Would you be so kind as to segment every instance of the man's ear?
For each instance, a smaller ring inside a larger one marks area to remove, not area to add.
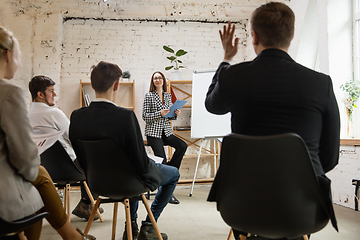
[[[117,82],[114,82],[113,89],[115,91],[117,91],[119,87],[119,81],[115,81]]]
[[[259,44],[259,40],[258,36],[254,30],[251,30],[252,40],[252,44],[254,45],[258,45]]]
[[[37,97],[39,100],[44,98],[44,94],[40,91],[37,92]]]

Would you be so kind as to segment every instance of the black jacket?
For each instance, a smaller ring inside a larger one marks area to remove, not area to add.
[[[339,155],[340,129],[339,111],[333,90],[331,78],[326,75],[307,68],[297,63],[284,51],[277,49],[265,49],[253,61],[240,63],[232,66],[225,62],[221,63],[214,76],[206,97],[205,104],[208,111],[215,114],[224,114],[231,111],[231,127],[233,133],[248,135],[272,135],[290,132],[296,133],[302,137],[307,146],[327,204],[330,212],[332,208],[330,185],[330,180],[326,178],[325,173],[337,166]],[[209,196],[209,200],[216,200],[216,191],[212,190]],[[335,221],[334,215],[331,220]]]
[[[135,170],[139,176],[152,192],[159,186],[162,179],[162,175],[159,168],[158,168],[153,160],[149,159],[146,153],[141,131],[136,117],[133,111],[120,107],[108,102],[91,102],[90,107],[85,107],[75,110],[71,115],[70,122],[69,137],[75,152],[81,165],[83,161],[80,150],[78,145],[77,140],[98,140],[109,139],[115,142],[119,148],[123,150],[132,164]]]

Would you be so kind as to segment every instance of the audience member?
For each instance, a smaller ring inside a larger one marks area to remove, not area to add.
[[[294,36],[294,27],[295,17],[293,11],[285,4],[278,2],[268,2],[257,8],[251,15],[250,23],[253,47],[257,56],[254,60],[233,65],[229,63],[237,53],[239,38],[234,38],[235,26],[230,23],[220,32],[220,36],[224,51],[224,60],[218,68],[214,76],[206,97],[205,105],[208,111],[215,114],[231,113],[231,127],[233,133],[249,135],[272,135],[290,132],[296,133],[302,137],[308,148],[324,197],[333,226],[337,229],[336,221],[332,205],[330,185],[330,181],[324,174],[337,166],[339,154],[339,135],[340,127],[339,112],[333,89],[331,78],[327,75],[309,69],[297,63],[286,53]],[[222,173],[221,165],[208,198],[209,201],[216,201],[217,182]],[[239,232],[234,230],[236,239],[239,239]]]
[[[0,215],[4,220],[13,221],[21,219],[38,211],[45,211],[51,213],[47,219],[53,228],[60,234],[62,238],[67,240],[96,239],[92,236],[82,234],[80,230],[74,228],[68,221],[60,200],[52,181],[46,170],[39,165],[40,161],[37,148],[31,137],[32,130],[29,120],[27,109],[23,92],[21,88],[6,81],[3,79],[12,79],[20,64],[20,48],[17,40],[12,33],[1,27],[0,28],[0,116],[1,120],[0,127],[0,192]],[[19,234],[20,239],[38,240],[40,237],[42,220],[25,231],[25,237],[23,233]]]
[[[47,76],[34,76],[29,83],[29,90],[32,97],[32,101],[29,112],[30,123],[33,130],[33,139],[42,139],[46,138],[51,144],[46,146],[50,148],[52,144],[58,140],[62,145],[76,166],[81,170],[77,162],[77,159],[69,139],[69,129],[70,121],[62,111],[54,106],[56,93],[54,88],[55,82]],[[72,213],[73,214],[81,218],[89,219],[92,209],[92,205],[90,200],[83,185],[81,187],[81,199]],[[100,213],[103,213],[103,208],[99,208]],[[94,220],[98,219],[97,214]],[[44,152],[47,149],[43,149]],[[97,196],[93,197],[97,199]]]
[[[84,107],[74,111],[70,118],[70,139],[81,165],[85,162],[81,157],[81,152],[78,145],[77,140],[96,140],[109,139],[113,141],[122,149],[129,159],[138,175],[149,188],[152,191],[159,189],[151,206],[151,210],[156,220],[157,220],[173,193],[179,178],[179,172],[177,168],[170,166],[161,164],[157,164],[147,156],[140,128],[135,113],[131,110],[116,106],[115,101],[116,93],[119,88],[119,80],[122,75],[121,69],[115,64],[104,62],[103,61],[93,67],[91,74],[91,83],[92,87],[95,91],[96,99],[92,101],[89,107]],[[143,222],[139,233],[137,223],[136,224],[137,214],[138,202],[132,202],[130,206],[133,236],[141,240],[147,240],[158,239],[148,216]],[[126,229],[122,238],[127,240]],[[166,234],[162,233],[164,240],[168,238]]]
[[[151,147],[155,156],[161,157],[165,160],[161,163],[176,167],[178,170],[187,148],[187,144],[182,140],[173,134],[169,118],[163,117],[170,112],[170,107],[172,106],[171,95],[167,90],[166,77],[160,72],[154,72],[151,78],[150,88],[144,99],[142,117],[146,124],[145,127],[145,133],[148,143]],[[175,151],[170,161],[168,163],[164,149],[164,144],[168,145],[175,148]],[[180,203],[173,194],[168,203],[177,204]],[[182,110],[178,109],[174,111],[177,118],[180,114]]]

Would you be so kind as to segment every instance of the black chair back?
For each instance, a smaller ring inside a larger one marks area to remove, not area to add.
[[[1,237],[5,236],[9,234],[16,233],[15,234],[23,231],[31,226],[37,222],[48,216],[49,214],[48,212],[44,212],[39,214],[29,216],[24,218],[23,219],[11,222],[6,221],[1,218],[0,219],[0,237]]]
[[[89,186],[92,192],[107,197],[117,199],[130,198],[145,192],[148,191],[148,187],[144,184],[134,169],[134,168],[129,160],[122,150],[111,140],[88,141],[78,140],[81,151],[82,161]]]
[[[273,136],[246,136],[232,133],[224,138],[221,153],[218,200],[218,208],[224,221],[236,230],[254,234],[271,239],[275,239],[300,236],[313,233],[325,227],[329,219],[321,192],[307,148],[300,136],[290,133]]]
[[[55,183],[63,185],[70,183],[70,184],[86,180],[85,174],[80,171],[74,164],[72,160],[67,153],[59,141],[56,141],[54,144],[40,155],[41,159],[41,165],[43,165],[48,172]]]

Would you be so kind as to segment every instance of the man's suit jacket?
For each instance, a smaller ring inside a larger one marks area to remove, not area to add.
[[[31,182],[36,180],[40,163],[40,159],[37,148],[31,137],[32,129],[29,121],[27,107],[25,102],[23,90],[19,87],[12,84],[7,81],[0,79],[0,217],[8,221],[12,221],[23,218],[34,213],[42,207],[43,203],[39,193]]]
[[[289,132],[296,133],[302,137],[306,144],[308,149],[325,198],[327,202],[329,212],[333,212],[331,200],[330,181],[324,174],[337,166],[339,156],[340,126],[339,112],[333,89],[331,77],[307,68],[297,63],[284,51],[277,49],[265,49],[253,61],[241,63],[231,66],[227,63],[221,63],[214,76],[206,97],[205,104],[208,111],[215,114],[224,114],[231,111],[231,127],[233,133],[248,135],[272,135]],[[216,200],[216,190],[209,195],[209,200]],[[332,215],[333,225],[336,226],[335,217]]]
[[[152,192],[159,186],[162,179],[162,175],[159,169],[156,165],[154,161],[149,159],[146,153],[141,131],[136,117],[133,111],[119,107],[110,102],[101,101],[97,102],[92,101],[89,107],[84,107],[76,110],[71,114],[70,121],[69,137],[79,161],[82,166],[84,161],[81,154],[77,140],[100,140],[109,139],[115,142],[118,146],[127,156],[139,176]]]
[[[162,132],[164,131],[167,137],[173,134],[170,123],[169,118],[165,118],[161,116],[161,110],[165,109],[169,109],[172,105],[171,98],[171,94],[167,92],[163,92],[164,104],[162,103],[159,95],[155,89],[154,91],[146,93],[144,100],[143,107],[142,117],[146,124],[145,127],[145,135],[157,138],[162,138]]]

